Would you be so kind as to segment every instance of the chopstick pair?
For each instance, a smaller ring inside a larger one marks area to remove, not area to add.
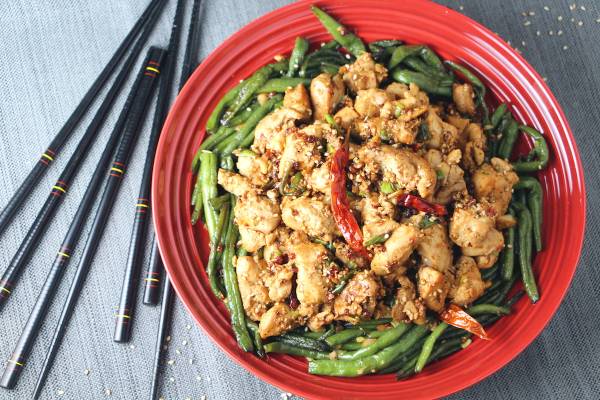
[[[137,202],[135,206],[135,214],[119,305],[117,310],[114,338],[115,342],[124,343],[129,341],[135,314],[138,280],[144,255],[148,216],[150,212],[150,196],[152,169],[156,148],[164,122],[169,109],[172,91],[172,84],[177,57],[185,6],[185,0],[178,0],[167,50],[168,56],[163,66],[155,110]],[[160,279],[160,272],[147,276],[144,280],[147,293],[155,298],[158,291]],[[160,255],[153,251],[151,265],[155,265],[160,259]]]
[[[164,279],[162,301],[154,353],[152,381],[150,395],[151,400],[158,399],[158,380],[162,361],[164,357],[164,344],[171,325],[174,298],[173,293],[173,289],[168,274],[164,270]],[[201,0],[194,0],[192,10],[185,54],[179,84],[179,92],[182,88],[199,62],[198,58],[199,43],[200,39],[199,34],[200,30],[199,19],[199,15]],[[160,254],[154,241],[153,255],[157,255],[157,260],[156,264],[162,265],[162,261],[158,262]],[[153,263],[149,265],[152,267]]]
[[[85,161],[87,155],[111,109],[114,102],[121,91],[136,60],[144,45],[144,41],[138,41],[129,55],[107,94],[56,182],[52,187],[48,196],[37,215],[34,221],[10,263],[0,279],[0,309],[5,305],[23,269],[29,261],[39,242],[40,238],[48,228],[71,184],[80,169],[81,164]],[[151,27],[156,20],[159,14],[155,8],[148,21]],[[140,36],[145,39],[151,30],[145,30]],[[164,0],[158,0],[158,6],[161,1],[164,6]]]
[[[36,302],[0,381],[0,386],[6,388],[13,388],[26,361],[33,345],[39,333],[39,328],[56,293],[61,278],[80,236],[101,184],[104,179],[106,170],[124,129],[129,115],[134,103],[135,94],[140,86],[143,74],[139,74],[133,86],[99,161],[74,218],[60,248]],[[123,66],[121,73],[127,75],[151,32],[164,5],[164,0],[159,0],[152,2],[140,19],[144,22],[142,26],[144,29],[134,46],[130,56]]]
[[[135,38],[146,24],[155,8],[162,0],[153,0],[119,46],[113,55],[63,126],[49,145],[38,161],[4,208],[0,214],[0,235],[12,221],[15,214],[21,207],[50,165],[54,161],[84,115],[120,61],[129,49]]]
[[[150,101],[155,82],[160,72],[161,64],[165,51],[156,47],[151,47],[140,72],[141,78],[139,85],[134,95],[128,117],[125,123],[122,136],[111,166],[99,204],[94,217],[93,223],[84,248],[66,299],[41,371],[36,384],[33,398],[38,399],[60,345],[82,289],[107,224],[118,191],[125,173],[129,159],[139,136],[140,126]]]

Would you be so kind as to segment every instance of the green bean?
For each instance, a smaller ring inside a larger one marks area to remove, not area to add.
[[[445,64],[454,70],[460,72],[464,77],[466,79],[473,85],[475,89],[478,89],[481,93],[482,97],[485,97],[486,92],[486,88],[479,78],[473,74],[470,70],[465,67],[454,62],[446,59]]]
[[[536,178],[527,176],[522,176],[513,188],[516,190],[527,190],[527,204],[532,214],[533,234],[536,251],[540,252],[543,248],[542,236],[543,204],[542,188],[540,183]]]
[[[345,343],[355,338],[363,335],[366,333],[365,329],[359,328],[349,328],[351,329],[346,329],[332,335],[325,339],[325,341],[329,346],[333,347],[337,345]]]
[[[301,37],[297,37],[295,40],[295,44],[292,52],[290,57],[288,70],[287,75],[289,77],[293,77],[296,73],[302,64],[305,55],[309,48],[309,42],[305,39]]]
[[[228,122],[231,127],[235,127],[244,123],[248,118],[254,110],[260,106],[260,103],[257,101],[253,101],[250,105],[246,107],[242,110],[234,117]],[[271,81],[270,79],[267,83]]]
[[[206,132],[215,132],[219,128],[221,115],[226,107],[237,97],[242,87],[247,83],[243,80],[223,96],[209,117],[206,124]]]
[[[517,210],[519,223],[518,227],[519,249],[519,260],[523,284],[528,295],[532,302],[535,303],[539,300],[539,295],[532,268],[531,261],[531,251],[532,245],[531,241],[532,231],[532,219],[531,214],[528,208],[519,202],[514,202],[514,206]]]
[[[213,293],[217,298],[222,299],[224,298],[219,282],[219,278],[217,272],[217,260],[219,256],[219,250],[221,241],[221,237],[224,231],[226,225],[229,219],[229,203],[224,203],[219,214],[217,226],[214,236],[210,239],[210,251],[206,269],[211,289]],[[226,194],[228,202],[230,196]]]
[[[395,69],[392,73],[393,79],[399,82],[407,84],[414,83],[421,89],[431,94],[447,97],[451,97],[452,93],[451,86],[446,83],[441,79],[439,77],[429,76],[419,72],[410,71],[410,70]]]
[[[491,117],[491,124],[493,129],[495,129],[496,128],[507,111],[507,107],[506,103],[503,103],[498,106],[494,112]]]
[[[240,143],[239,148],[246,148],[250,146],[253,143],[254,139],[254,133],[255,133],[254,129],[253,129],[244,137]]]
[[[409,325],[401,323],[395,327],[387,330],[374,342],[354,352],[345,352],[341,351],[337,353],[337,358],[341,360],[355,360],[373,355],[396,342],[408,329]]]
[[[324,333],[317,337],[318,340],[323,341],[327,338],[331,336],[336,333],[336,330],[334,325],[332,324],[329,329],[324,332]],[[315,332],[318,333],[320,332]]]
[[[234,165],[233,157],[229,154],[221,157],[220,164],[220,168],[221,168],[225,170],[232,171],[234,168],[235,163]]]
[[[496,305],[500,305],[504,302],[507,295],[510,290],[511,290],[515,283],[517,278],[517,274],[513,274],[513,277],[509,280],[504,282],[503,286],[499,289],[496,295],[490,302],[491,303]]]
[[[221,143],[216,149],[221,155],[229,155],[246,139],[247,135],[251,133],[262,118],[272,111],[275,106],[282,100],[282,96],[278,94],[269,99],[255,110],[244,124],[240,127],[236,133],[231,136],[226,141]]]
[[[498,157],[504,159],[508,159],[511,155],[518,136],[519,127],[517,122],[512,118],[503,135],[497,153]]]
[[[515,242],[515,237],[516,229],[514,226],[507,229],[505,236],[505,246],[502,252],[500,261],[502,265],[502,279],[506,281],[510,281],[514,274],[514,264]],[[508,213],[514,217],[514,212],[509,207]]]
[[[366,52],[366,49],[364,44],[359,37],[352,33],[332,17],[316,6],[311,6],[312,11],[320,21],[325,28],[333,37],[338,43],[352,54],[357,57]]]
[[[351,342],[345,343],[340,346],[341,350],[348,351],[354,351],[364,348],[363,343],[353,341]],[[362,336],[358,338],[364,338],[364,336]]]
[[[421,59],[415,56],[410,56],[404,59],[403,64],[418,72],[428,75],[436,76],[446,78],[450,78],[445,72],[441,72],[435,68],[426,63]]]
[[[223,265],[223,274],[225,287],[227,295],[227,304],[231,315],[232,327],[237,341],[239,345],[243,350],[248,352],[253,350],[253,342],[249,334],[246,324],[246,319],[238,284],[236,273],[233,264],[233,258],[235,251],[235,246],[238,236],[238,228],[234,221],[234,213],[230,212],[224,244]],[[235,209],[235,198],[232,194],[231,199],[231,209]]]
[[[331,292],[332,294],[336,295],[342,292],[348,283],[351,278],[355,275],[356,271],[352,270],[349,271],[343,276],[340,281],[334,288]]]
[[[200,161],[201,165],[199,174],[202,178],[201,185],[202,197],[204,212],[204,217],[207,229],[210,237],[214,237],[216,230],[218,216],[214,208],[210,206],[209,200],[217,196],[217,155],[209,151],[203,151],[200,157]]]
[[[505,307],[492,304],[480,304],[469,307],[467,310],[467,313],[472,316],[487,314],[506,315],[510,314],[510,308]]]
[[[253,98],[255,94],[267,81],[272,71],[271,65],[267,65],[258,70],[246,80],[246,84],[241,88],[236,98],[231,103],[228,109],[223,116],[221,123],[224,125],[229,125],[230,120],[237,114],[239,110],[243,107]]]
[[[529,154],[527,158],[533,158],[537,157],[537,160],[520,161],[513,163],[514,169],[518,172],[536,172],[544,168],[547,164],[549,160],[549,152],[547,143],[542,134],[535,129],[521,124],[520,128],[524,133],[532,138],[534,142],[534,147]]]
[[[220,210],[223,206],[229,203],[230,199],[230,198],[229,194],[223,194],[225,195],[218,196],[210,199],[209,202],[212,208],[216,210]]]
[[[353,324],[349,324],[349,326],[356,328],[369,329],[376,329],[379,325],[383,325],[388,324],[392,322],[392,318],[378,318],[380,319],[376,319],[363,321],[357,324],[351,325]]]
[[[246,319],[246,325],[253,338],[255,350],[256,355],[261,358],[264,358],[266,354],[264,348],[263,342],[259,332],[259,326],[254,322]]]
[[[321,332],[303,331],[304,329],[308,329],[304,327],[300,327],[301,330],[297,330],[293,331],[295,333],[303,336],[308,338],[317,339],[321,339],[319,338],[323,335]]]
[[[383,39],[385,40],[381,40],[375,41],[370,43],[369,46],[375,46],[385,48],[391,48],[399,46],[403,44],[404,43],[400,40],[388,39]]]
[[[421,350],[422,346],[426,339],[426,336],[415,343],[412,347],[402,354],[397,358],[387,367],[377,372],[377,374],[382,374],[393,373],[399,371],[409,361],[414,357],[416,360]],[[413,371],[414,369],[414,363],[413,365]]]
[[[493,279],[495,274],[497,273],[498,267],[498,263],[496,263],[496,264],[489,268],[485,269],[481,272],[481,276],[483,280],[488,280]]]
[[[309,362],[308,372],[312,374],[334,376],[344,376],[348,377],[364,375],[368,373],[372,373],[385,368],[391,364],[398,356],[406,351],[410,348],[422,337],[428,332],[426,326],[414,326],[411,330],[404,335],[399,341],[370,356],[354,360],[317,360]]]
[[[396,376],[397,380],[400,380],[405,379],[415,374],[415,367],[418,360],[419,355],[415,355],[407,361],[397,373]]]
[[[392,54],[391,58],[388,64],[388,68],[391,69],[395,67],[404,61],[408,57],[419,54],[422,51],[423,47],[422,45],[404,45],[396,48]]]
[[[427,362],[433,350],[436,341],[441,335],[444,331],[449,325],[443,322],[433,329],[433,330],[424,343],[420,354],[415,365],[415,373],[419,373],[423,369]]]
[[[280,353],[293,355],[298,356],[302,356],[311,359],[329,359],[330,357],[329,353],[320,352],[298,347],[293,346],[282,342],[272,342],[264,345],[264,351],[267,353]]]
[[[321,66],[321,71],[327,73],[331,75],[336,75],[339,69],[339,66],[334,64],[326,63],[322,63]]]
[[[367,247],[374,245],[379,244],[385,243],[388,239],[389,238],[389,234],[387,233],[385,234],[375,236],[364,242],[364,246]]]
[[[446,357],[455,352],[465,348],[471,343],[470,339],[465,339],[469,336],[464,335],[452,339],[440,344],[432,353],[428,364],[432,362]]]
[[[427,46],[423,46],[420,52],[420,56],[423,61],[428,65],[433,68],[439,73],[445,75],[447,74],[442,61],[438,56],[432,49]]]
[[[510,308],[511,307],[524,295],[524,292],[521,290],[516,293],[507,301],[506,300],[505,306]]]
[[[330,346],[325,341],[321,341],[300,335],[296,335],[289,333],[283,334],[276,337],[273,339],[275,340],[292,346],[299,347],[315,351],[321,351],[326,352],[331,350]]]
[[[203,150],[213,150],[220,142],[225,140],[235,132],[235,128],[222,126],[217,132],[211,135],[203,141],[198,152],[199,154]],[[194,168],[194,165],[191,167]],[[198,161],[199,164],[199,158]]]
[[[258,93],[270,93],[274,92],[283,93],[289,88],[293,88],[302,83],[305,87],[310,85],[310,79],[298,78],[282,77],[284,78],[274,78],[267,81],[258,91]]]

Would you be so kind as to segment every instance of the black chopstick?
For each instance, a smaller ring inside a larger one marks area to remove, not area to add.
[[[146,276],[144,280],[144,292],[143,303],[146,305],[157,305],[160,299],[160,282],[164,266],[163,265],[156,237],[152,232],[152,248]]]
[[[160,65],[164,54],[164,50],[151,46],[141,71],[143,77],[134,99],[130,113],[125,125],[123,136],[120,142],[109,173],[93,222],[90,233],[87,238],[83,251],[57,325],[34,391],[34,398],[38,399],[54,360],[75,307],[107,223],[117,193],[125,173],[128,162],[138,137],[141,123],[151,99],[152,89],[160,71]]]
[[[154,400],[158,398],[158,379],[160,371],[160,366],[164,350],[163,346],[166,335],[171,325],[173,296],[173,291],[168,274],[164,271],[165,275],[161,310],[159,320],[159,327],[155,344],[155,348],[152,383],[150,394],[150,399]],[[182,89],[192,72],[198,63],[199,37],[200,28],[199,21],[199,15],[201,0],[194,0],[192,8],[191,16],[186,48],[179,85],[179,92]]]
[[[153,0],[149,5],[115,52],[107,64],[88,90],[81,101],[42,155],[39,160],[19,187],[15,192],[0,214],[0,235],[9,224],[17,211],[23,204],[34,188],[40,181],[41,177],[52,162],[58,155],[63,146],[69,138],[93,101],[105,83],[109,78],[114,69],[125,54],[137,35],[146,23],[155,8],[162,0]]]
[[[115,150],[124,130],[125,124],[141,81],[143,74],[138,74],[116,123],[100,158],[80,204],[61,245],[39,295],[14,349],[0,380],[0,387],[10,389],[14,388],[23,369],[29,357],[32,348],[39,334],[39,329],[54,298],[65,270],[79,240],[87,218],[95,201],[100,188],[106,177],[106,171],[109,167]]]
[[[140,188],[136,206],[132,232],[120,299],[116,320],[114,336],[114,341],[122,343],[130,341],[131,328],[134,320],[139,273],[144,254],[147,223],[150,207],[150,194],[152,170],[156,146],[170,105],[172,83],[177,57],[179,41],[185,6],[185,0],[178,0],[167,50],[168,56],[163,64],[161,81],[160,81],[152,128],[149,140]]]
[[[133,67],[135,62],[143,48],[146,40],[158,18],[165,3],[164,0],[158,0],[161,1],[151,14],[147,21],[146,27],[140,36],[123,65],[121,70],[113,82],[111,87],[62,172],[58,180],[51,189],[47,198],[14,256],[0,279],[0,311],[6,302],[14,288],[22,271],[30,259],[39,242],[40,238],[48,228],[71,184],[80,169],[80,166],[85,160],[90,148],[110,111],[114,102],[119,94]]]

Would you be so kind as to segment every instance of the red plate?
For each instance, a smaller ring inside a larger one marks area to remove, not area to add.
[[[575,270],[582,245],[585,221],[585,192],[582,168],[575,142],[562,110],[547,86],[528,63],[492,32],[468,18],[447,8],[424,0],[398,1],[345,0],[317,2],[368,41],[396,38],[409,42],[426,43],[444,57],[465,64],[482,77],[496,99],[510,103],[517,118],[544,131],[552,149],[550,166],[539,175],[544,191],[544,251],[536,257],[535,268],[542,299],[534,306],[524,298],[516,305],[516,312],[495,324],[489,331],[493,339],[489,342],[477,340],[465,350],[426,368],[422,374],[405,381],[397,382],[392,375],[355,378],[332,378],[308,375],[305,361],[290,356],[276,355],[264,361],[239,350],[232,334],[226,308],[211,293],[201,259],[206,257],[206,238],[203,232],[191,227],[189,202],[192,186],[190,164],[204,134],[203,128],[211,110],[228,89],[279,54],[290,53],[296,36],[301,35],[315,43],[326,41],[329,37],[309,9],[313,1],[301,1],[274,11],[251,23],[227,40],[205,60],[195,72],[179,96],[168,118],[161,137],[154,169],[152,197],[155,223],[162,255],[177,293],[193,317],[223,350],[247,369],[273,385],[307,398],[431,398],[445,396],[478,382],[505,365],[525,348],[542,330],[554,314],[567,290]]]

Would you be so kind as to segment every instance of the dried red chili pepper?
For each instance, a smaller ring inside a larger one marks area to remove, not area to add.
[[[483,327],[480,323],[458,306],[454,304],[450,304],[447,309],[439,314],[441,319],[448,324],[467,331],[481,338],[482,339],[489,340],[489,338]]]
[[[413,195],[409,194],[403,194],[398,197],[398,202],[399,204],[409,208],[412,208],[419,211],[440,216],[444,216],[448,213],[445,207],[442,205],[431,203],[418,196]]]
[[[330,170],[332,178],[331,189],[331,209],[335,220],[344,238],[354,252],[368,259],[369,255],[363,244],[363,238],[361,230],[350,208],[346,192],[346,175],[345,170],[349,160],[349,152],[345,147],[341,147],[335,152],[333,156]]]

